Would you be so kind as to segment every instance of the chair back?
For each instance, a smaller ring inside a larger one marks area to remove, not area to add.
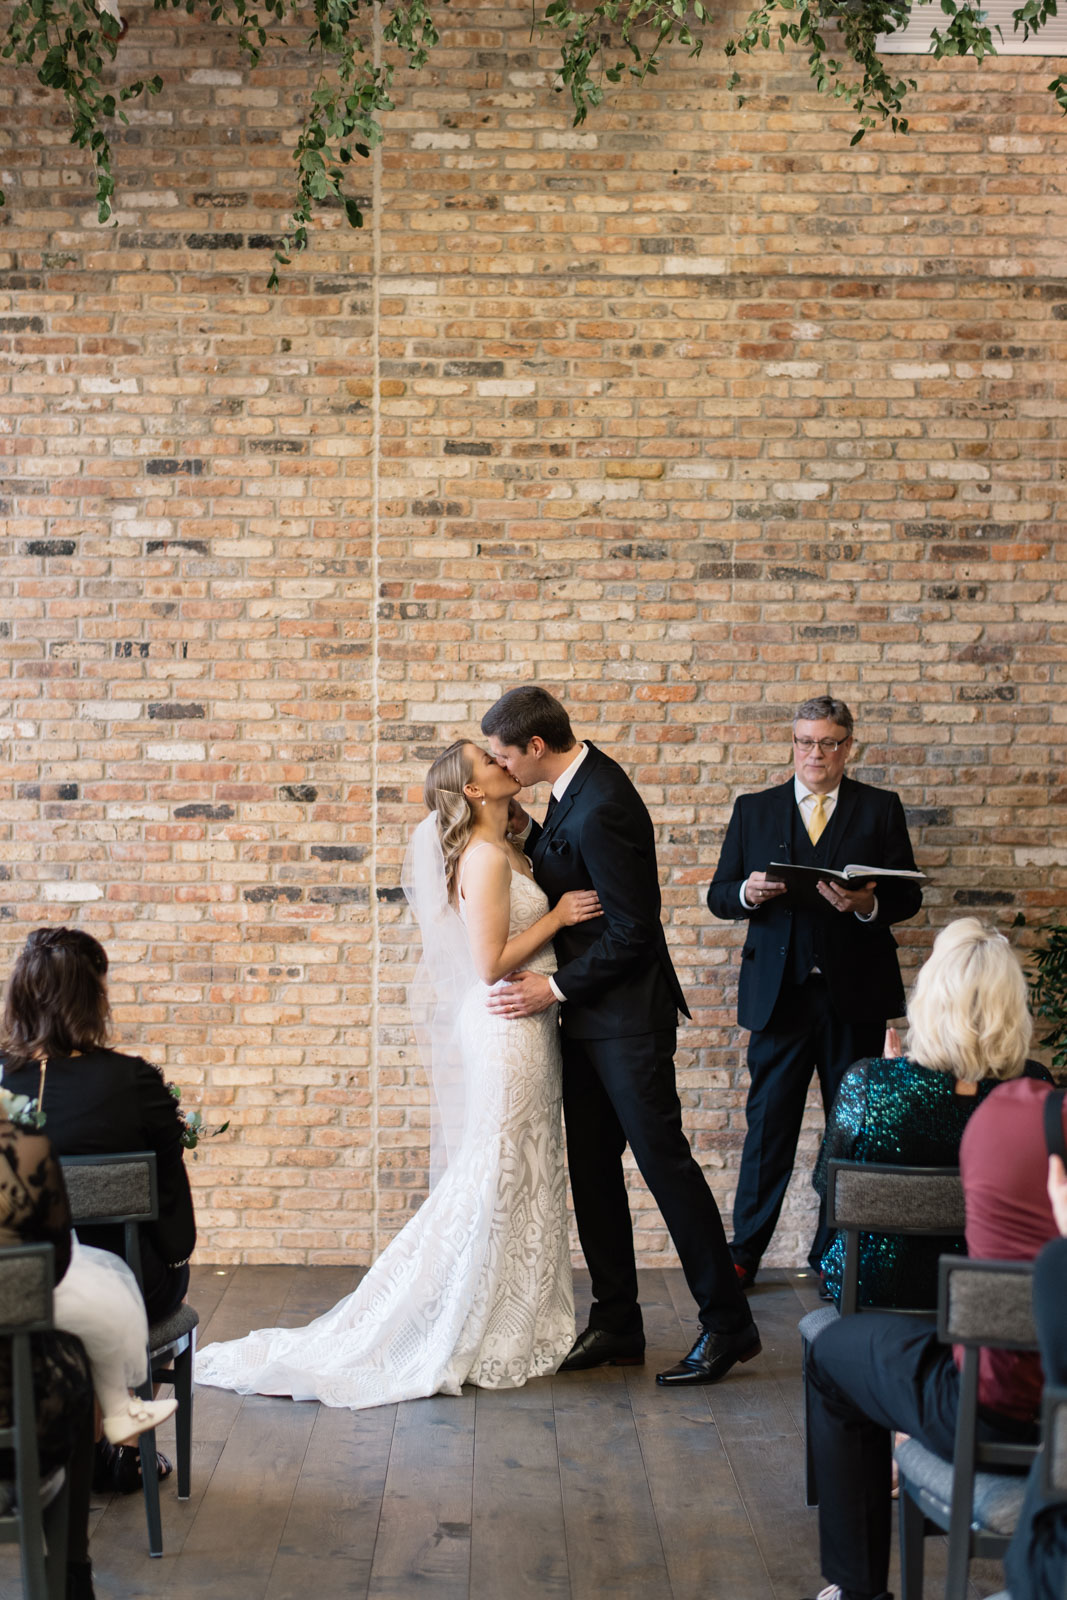
[[[155,1151],[85,1156],[62,1156],[60,1160],[75,1226],[123,1225],[125,1234],[125,1257],[143,1289],[138,1223],[158,1218],[158,1186]]]
[[[851,1315],[859,1309],[860,1236],[864,1233],[953,1237],[964,1235],[965,1217],[962,1185],[957,1167],[921,1167],[834,1160],[828,1163],[827,1226],[845,1234],[845,1258],[840,1305],[841,1315]]]
[[[54,1283],[54,1253],[51,1244],[27,1244],[0,1249],[0,1338],[42,1331],[52,1327],[52,1298]]]
[[[1042,1485],[1045,1496],[1050,1499],[1067,1499],[1067,1386],[1046,1384],[1043,1400],[1042,1433],[1044,1444],[1042,1459]]]
[[[0,1430],[0,1447],[13,1450],[15,1462],[14,1494],[4,1493],[0,1513],[0,1542],[21,1545],[23,1591],[28,1600],[44,1600],[46,1593],[59,1592],[59,1583],[66,1575],[58,1570],[59,1555],[54,1551],[51,1565],[46,1558],[41,1481],[39,1470],[30,1335],[53,1327],[52,1300],[54,1277],[53,1245],[44,1243],[0,1248],[0,1337],[11,1341],[11,1422]],[[65,1564],[65,1536],[60,1536]]]

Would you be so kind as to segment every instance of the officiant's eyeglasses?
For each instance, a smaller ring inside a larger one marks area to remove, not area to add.
[[[816,740],[806,737],[794,737],[793,742],[798,750],[805,754],[811,753],[817,746],[825,754],[835,753],[843,744],[848,742],[849,735],[842,739],[824,739]]]

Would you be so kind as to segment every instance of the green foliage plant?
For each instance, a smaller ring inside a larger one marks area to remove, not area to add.
[[[362,227],[360,205],[345,188],[355,159],[366,159],[383,138],[379,116],[392,108],[393,62],[376,59],[373,0],[310,0],[313,24],[306,45],[316,71],[295,145],[296,193],[283,237],[275,250],[269,285],[276,288],[279,269],[308,247],[308,227],[317,206],[342,206],[350,227]],[[63,95],[72,120],[72,142],[89,152],[94,167],[98,219],[105,223],[111,215],[114,183],[108,127],[132,100],[162,92],[159,75],[111,87],[104,81],[116,59],[124,27],[109,9],[118,0],[14,0],[5,34],[0,35],[0,57],[34,70],[39,83]],[[877,52],[878,37],[905,26],[913,6],[934,0],[760,0],[739,33],[724,45],[729,60],[791,45],[806,51],[808,72],[819,91],[851,108],[858,121],[852,144],[881,121],[902,134],[909,126],[901,108],[914,79],[897,78]],[[703,0],[548,0],[542,15],[532,0],[531,29],[559,41],[558,89],[569,94],[576,125],[604,100],[607,86],[656,74],[668,45],[701,55],[701,31],[712,19]],[[287,42],[271,29],[308,18],[306,0],[152,0],[156,10],[183,9],[192,16],[206,4],[211,21],[228,31],[252,69],[271,44]],[[381,42],[415,71],[424,66],[439,36],[425,0],[384,0]],[[967,0],[938,0],[945,21],[933,34],[934,57],[996,54],[983,11]],[[1012,15],[1026,38],[1056,13],[1057,0],[1022,0]],[[1067,113],[1067,74],[1048,86]],[[726,82],[731,89],[741,81],[735,70]]]
[[[1049,1030],[1039,1042],[1053,1050],[1052,1061],[1054,1070],[1060,1075],[1067,1071],[1067,925],[1052,925],[1043,930],[1046,943],[1034,953],[1034,971],[1030,986],[1031,1005],[1036,1019],[1049,1024]]]
[[[916,88],[915,79],[898,78],[877,50],[879,37],[905,27],[914,7],[934,0],[760,0],[737,35],[724,44],[725,55],[737,65],[740,57],[777,47],[783,54],[790,44],[806,51],[808,72],[819,91],[851,108],[859,122],[850,142],[854,145],[878,122],[888,122],[894,132],[907,133],[909,124],[902,111],[907,90]],[[577,124],[604,98],[604,83],[619,83],[627,73],[638,81],[655,72],[665,46],[676,42],[695,58],[702,50],[701,28],[712,19],[703,0],[604,0],[585,8],[566,0],[550,0],[539,28],[561,35],[560,83],[571,93]],[[938,0],[943,23],[932,31],[931,54],[936,58],[972,55],[979,61],[997,51],[983,11],[966,0]],[[1022,0],[1013,13],[1015,29],[1028,38],[1057,12],[1057,0]],[[1067,113],[1067,76],[1060,76],[1048,86],[1063,111]],[[742,82],[736,68],[726,82],[730,89]]]
[[[313,25],[306,43],[316,74],[292,157],[297,169],[296,195],[286,231],[275,252],[270,287],[278,285],[278,269],[307,247],[309,222],[317,205],[341,203],[350,227],[363,226],[358,201],[345,193],[346,170],[356,157],[366,158],[382,138],[378,115],[391,109],[392,63],[375,64],[373,35],[374,7],[370,0],[313,0]],[[103,76],[118,55],[123,24],[95,0],[16,0],[0,52],[0,57],[35,68],[39,83],[64,95],[72,119],[72,142],[89,151],[95,171],[97,212],[100,223],[111,217],[114,183],[108,124],[116,117],[128,123],[123,106],[141,96],[158,94],[163,86],[160,76],[107,88]],[[271,41],[284,46],[285,40],[267,30],[307,18],[308,8],[297,0],[262,0],[262,11],[245,0],[209,0],[210,20],[229,30],[251,69],[258,64]],[[425,0],[391,0],[382,33],[383,44],[401,51],[411,69],[422,68],[438,37]],[[193,16],[198,9],[197,0],[152,0],[156,10],[181,9]]]

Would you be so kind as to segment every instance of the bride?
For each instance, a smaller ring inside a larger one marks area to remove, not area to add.
[[[404,886],[420,926],[424,954],[410,999],[421,1048],[430,1055],[436,1106],[431,1195],[378,1259],[352,1294],[304,1328],[259,1330],[240,1340],[208,1346],[196,1358],[197,1381],[246,1393],[285,1395],[355,1410],[438,1393],[458,1394],[463,1383],[506,1389],[555,1371],[574,1341],[575,1329],[566,1214],[556,1007],[531,1017],[495,1016],[484,1004],[492,986],[519,966],[550,974],[556,968],[550,940],[559,928],[601,915],[595,891],[568,892],[551,911],[525,857],[507,835],[509,806],[521,787],[485,750],[461,740],[433,761],[423,793],[430,814],[417,828],[405,861]]]

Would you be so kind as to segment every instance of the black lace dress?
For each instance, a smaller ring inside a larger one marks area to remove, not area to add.
[[[62,1174],[47,1137],[0,1120],[0,1246],[46,1242],[54,1245],[56,1282],[66,1273],[71,1253],[71,1216]],[[80,1341],[71,1333],[55,1330],[33,1335],[33,1373],[39,1454],[43,1471],[66,1462],[76,1432],[92,1403],[92,1385],[88,1361]],[[11,1425],[10,1348],[0,1344],[0,1426]],[[9,1477],[13,1470],[11,1452],[0,1452],[0,1477]]]

